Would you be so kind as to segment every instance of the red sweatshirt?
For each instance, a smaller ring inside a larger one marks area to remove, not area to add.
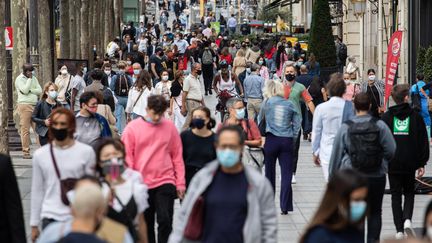
[[[130,122],[126,127],[122,135],[122,141],[124,142],[126,150],[126,160],[129,167],[141,173],[145,183],[149,189],[155,188],[165,184],[173,184],[180,190],[185,188],[185,171],[182,153],[182,144],[180,136],[176,128],[172,122],[162,118],[160,123],[156,125],[150,123],[139,118]]]

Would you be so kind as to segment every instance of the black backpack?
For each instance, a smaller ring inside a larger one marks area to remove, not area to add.
[[[128,96],[129,90],[130,89],[126,75],[123,74],[118,76],[117,83],[114,91],[117,96]]]
[[[411,108],[415,110],[416,112],[420,112],[421,110],[421,98],[419,89],[417,84],[415,84],[416,88],[416,92],[411,92]]]
[[[383,156],[383,149],[380,142],[380,130],[377,124],[378,119],[373,118],[369,121],[357,123],[350,120],[345,123],[348,125],[348,138],[350,142],[350,146],[348,152],[351,162],[353,168],[365,173],[377,171],[381,167]]]

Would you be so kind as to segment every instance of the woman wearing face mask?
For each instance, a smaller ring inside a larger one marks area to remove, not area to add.
[[[170,101],[171,93],[172,81],[169,80],[169,75],[168,71],[163,71],[160,76],[161,77],[161,81],[156,84],[154,94],[158,95],[162,95],[168,101]],[[165,114],[165,118],[169,118],[169,114],[168,110]]]
[[[366,215],[367,209],[367,204],[366,199],[368,190],[367,185],[367,180],[362,175],[355,171],[350,169],[346,169],[338,172],[331,177],[324,196],[318,209],[311,221],[306,231],[302,237],[299,243],[313,243],[317,242],[324,243],[344,242],[355,243],[364,243],[364,233],[362,229]]]
[[[149,96],[153,94],[154,90],[152,85],[151,76],[149,72],[145,70],[141,70],[141,71],[137,80],[129,91],[128,99],[125,111],[127,115],[127,122],[128,122],[139,117],[144,117],[146,114],[147,100]]]
[[[71,81],[72,77],[68,72],[68,69],[66,65],[63,65],[59,71],[59,74],[55,80],[55,84],[57,85],[58,89],[58,94],[57,101],[59,102],[65,107],[69,109],[70,107],[70,100],[66,100],[66,93],[70,90],[72,85]]]
[[[285,50],[285,48],[281,43],[277,49],[274,62],[275,60],[276,73],[278,77],[282,77],[281,76],[285,62],[288,61],[288,56]]]
[[[39,141],[41,146],[42,146],[48,143],[48,128],[51,124],[51,120],[50,116],[53,110],[59,107],[62,107],[62,104],[57,101],[58,89],[57,85],[51,82],[49,82],[44,85],[43,93],[40,101],[36,105],[34,110],[32,114],[32,121],[36,123],[36,128],[35,130],[39,137]]]
[[[368,77],[367,81],[362,83],[360,89],[362,93],[366,93],[369,97],[371,101],[371,104],[370,113],[373,117],[380,118],[380,117],[383,112],[384,94],[384,82],[383,80],[379,80],[376,78],[375,71],[374,69],[369,69],[367,72]]]
[[[185,163],[185,170],[186,186],[188,186],[193,176],[209,162],[214,160],[216,157],[216,152],[214,147],[215,135],[211,129],[215,127],[216,122],[210,115],[210,110],[206,107],[202,106],[192,110],[192,119],[190,125],[190,129],[186,130],[181,133],[181,138],[183,146],[183,159]]]
[[[266,140],[264,148],[265,174],[273,186],[274,191],[276,191],[275,182],[276,178],[275,167],[278,158],[281,170],[280,210],[283,216],[293,211],[293,196],[291,184],[293,174],[294,144],[294,139],[298,137],[301,125],[301,115],[296,109],[291,100],[284,99],[284,89],[282,83],[277,80],[267,80],[264,90],[264,96],[266,99],[261,106],[260,113],[258,119],[260,122],[265,117],[266,127]]]
[[[169,115],[172,115],[173,121],[178,131],[181,131],[186,119],[181,112],[183,87],[183,83],[184,77],[183,71],[179,70],[178,70],[175,75],[175,79],[172,85],[170,90],[171,94],[170,103],[170,107],[168,111]]]
[[[268,80],[269,78],[269,73],[265,60],[263,56],[260,56],[257,60],[256,62],[259,66],[260,64],[260,70],[259,72],[260,76],[264,78],[264,80]]]
[[[354,81],[356,80],[351,80],[350,77],[349,73],[345,72],[343,76],[344,80],[346,84],[346,91],[344,95],[343,94],[343,99],[347,100],[348,101],[352,101],[356,94],[360,93],[360,89],[359,84]]]
[[[141,174],[127,167],[125,160],[125,149],[124,145],[121,141],[116,139],[107,138],[100,141],[96,150],[96,155],[97,161],[96,169],[100,177],[110,185],[113,193],[113,199],[111,204],[108,209],[107,217],[120,223],[128,227],[130,233],[135,240],[139,238],[141,242],[147,242],[147,228],[143,213],[148,206],[147,200],[148,198],[147,187],[142,180]]]

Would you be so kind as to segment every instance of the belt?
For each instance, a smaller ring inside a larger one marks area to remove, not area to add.
[[[188,98],[185,100],[193,101],[201,103],[201,100],[193,99],[188,99]]]

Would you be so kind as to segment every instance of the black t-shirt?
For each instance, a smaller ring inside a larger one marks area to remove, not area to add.
[[[297,75],[296,82],[303,84],[306,88],[310,88],[309,87],[311,84],[313,80],[313,77],[311,75],[307,74],[302,74],[298,76]]]
[[[189,129],[181,133],[181,138],[183,146],[183,158],[186,165],[190,166],[194,166],[201,168],[205,166],[205,164],[212,161],[216,158],[216,152],[214,147],[215,137],[214,133],[208,137],[201,137],[196,135]]]
[[[373,84],[372,86],[368,85],[367,88],[367,96],[368,94],[370,101],[371,99],[371,107],[370,112],[372,116],[379,118],[379,115],[378,108],[380,105],[380,96],[378,91],[376,87]]]
[[[219,169],[214,176],[213,181],[208,188],[204,195],[204,200],[205,204],[204,209],[204,226],[202,242],[210,243],[215,242],[234,243],[243,242],[243,229],[247,214],[248,207],[247,204],[247,196],[248,182],[244,171],[236,174],[228,174],[223,172]]]
[[[150,61],[149,59],[150,66],[149,70],[151,74],[152,77],[154,77],[154,75],[152,71],[151,70],[151,64],[154,63],[155,65],[155,69],[159,77],[164,68],[162,64],[162,62],[161,58],[157,57],[156,55],[152,55],[151,57],[150,55]]]

